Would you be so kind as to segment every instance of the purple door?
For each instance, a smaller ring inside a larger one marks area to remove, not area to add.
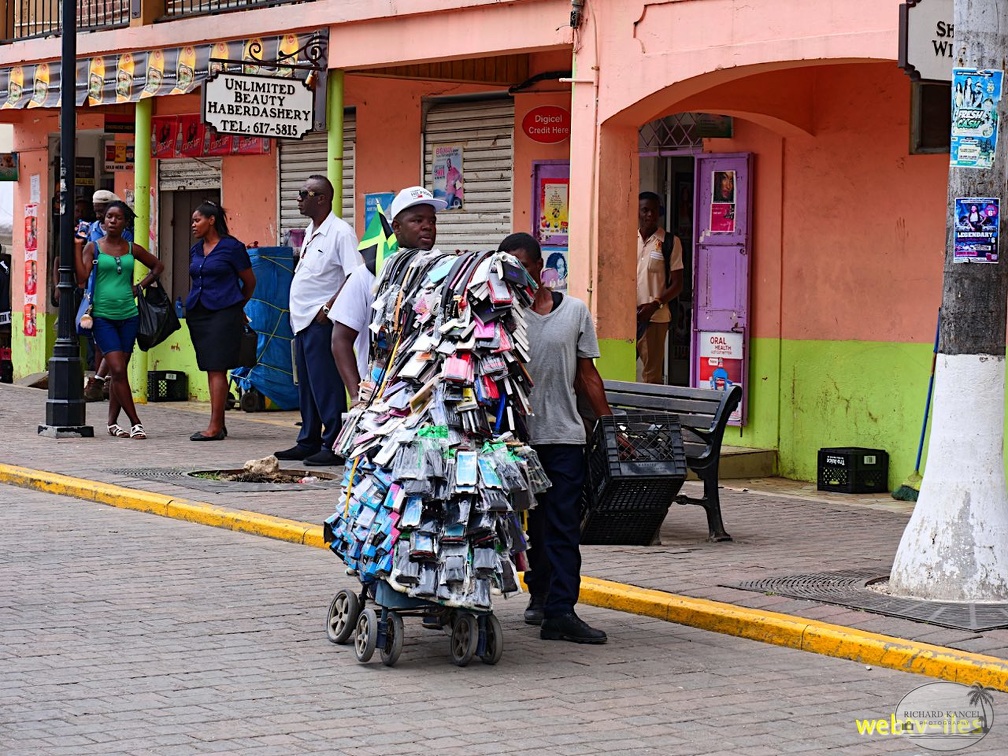
[[[744,425],[747,409],[748,337],[750,230],[749,219],[751,154],[703,155],[696,158],[695,239],[695,266],[692,368],[693,386],[724,389],[738,383],[743,389],[743,400],[730,422],[735,425]]]

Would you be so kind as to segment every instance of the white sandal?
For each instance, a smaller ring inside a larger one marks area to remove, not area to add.
[[[109,424],[107,428],[109,435],[118,438],[127,438],[131,437],[131,434],[123,428],[117,424]]]
[[[147,435],[143,426],[141,423],[136,423],[138,424],[133,425],[128,435],[131,439],[135,439],[142,440],[147,439]]]

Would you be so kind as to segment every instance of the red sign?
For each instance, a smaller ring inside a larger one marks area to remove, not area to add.
[[[570,112],[558,106],[545,105],[533,108],[524,117],[522,123],[522,130],[529,138],[539,143],[550,144],[562,142],[570,137],[571,127]]]

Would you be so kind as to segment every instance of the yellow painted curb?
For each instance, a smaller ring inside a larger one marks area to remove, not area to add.
[[[579,600],[586,604],[646,616],[700,629],[966,684],[978,683],[1008,693],[1008,664],[1005,660],[768,611],[739,607],[731,604],[667,593],[590,577],[582,577]],[[0,463],[0,483],[57,494],[319,548],[326,548],[321,526],[243,510],[234,510],[204,503]]]
[[[986,687],[1008,692],[1008,662],[999,658],[922,643],[779,613],[736,606],[720,602],[671,594],[583,576],[579,600],[586,604],[649,616],[684,625],[820,654],[966,684],[980,682]]]
[[[229,509],[202,502],[194,501],[66,476],[60,474],[8,465],[0,464],[0,483],[77,498],[210,526],[267,537],[289,542],[325,548],[321,526],[249,511]]]

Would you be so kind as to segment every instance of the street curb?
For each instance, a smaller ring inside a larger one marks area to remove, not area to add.
[[[745,608],[726,603],[678,595],[590,577],[582,577],[579,600],[584,604],[645,616],[700,629],[969,685],[978,682],[987,687],[1008,693],[1008,661],[992,657],[763,610]],[[86,500],[166,517],[326,549],[321,526],[243,510],[235,510],[200,502],[0,463],[0,483]]]
[[[186,521],[325,549],[321,526],[249,511],[226,508],[210,504],[57,474],[4,464],[0,464],[0,483],[52,493]]]

